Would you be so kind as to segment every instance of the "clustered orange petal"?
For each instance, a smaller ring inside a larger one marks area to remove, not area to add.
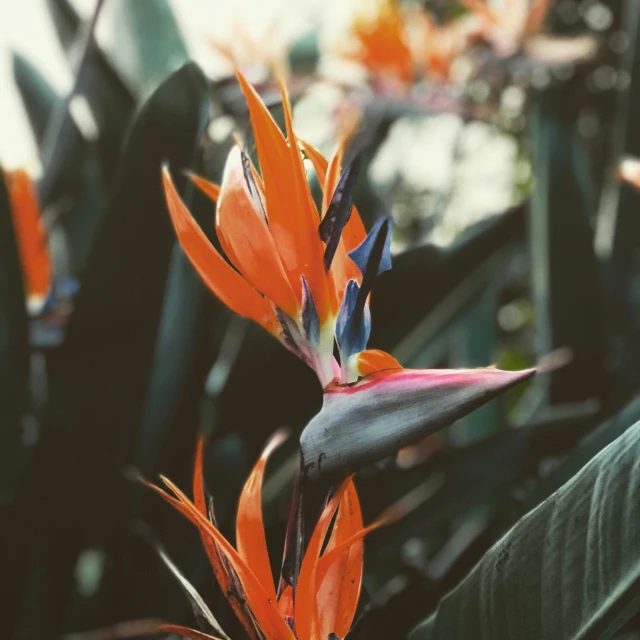
[[[167,169],[163,171],[164,188],[169,211],[180,242],[190,260],[209,288],[232,310],[261,324],[314,369],[324,386],[333,379],[337,370],[333,356],[334,329],[347,284],[351,279],[361,284],[363,275],[348,254],[365,240],[367,234],[354,206],[339,238],[333,261],[324,265],[325,243],[320,235],[319,226],[331,202],[341,177],[344,150],[354,127],[344,133],[330,162],[309,145],[299,140],[294,132],[291,106],[285,84],[280,80],[286,132],[282,132],[254,88],[238,71],[238,81],[246,99],[253,128],[260,173],[239,147],[234,147],[228,156],[221,187],[193,174],[188,174],[195,185],[217,204],[216,233],[225,258],[218,252],[195,221],[178,195]],[[324,190],[322,210],[318,213],[306,178],[302,150],[313,164]]]
[[[408,91],[414,77],[423,75],[433,83],[452,83],[451,70],[453,63],[473,42],[482,39],[491,44],[499,56],[513,55],[522,45],[524,40],[538,33],[551,5],[551,0],[506,0],[497,6],[489,0],[460,0],[470,13],[455,18],[444,24],[438,24],[429,11],[422,7],[409,7],[401,13],[396,0],[363,0],[353,18],[350,30],[351,39],[356,43],[354,49],[341,44],[338,52],[341,57],[359,63],[368,73],[377,90],[385,91],[389,87]]]
[[[224,260],[200,228],[180,198],[166,167],[163,171],[163,178],[166,200],[176,233],[185,252],[205,283],[227,306],[237,313],[255,321],[272,333],[278,334],[279,328],[272,305],[244,278]]]
[[[363,566],[363,536],[391,519],[385,517],[367,528],[363,526],[361,510],[355,486],[351,478],[346,479],[330,498],[315,528],[303,558],[297,583],[285,587],[278,598],[268,556],[262,513],[261,497],[264,474],[269,455],[285,440],[285,435],[279,431],[271,438],[246,482],[240,498],[236,525],[237,550],[221,535],[207,510],[202,474],[203,440],[198,443],[193,484],[194,501],[189,500],[169,479],[161,478],[173,495],[150,483],[142,481],[192,522],[199,530],[217,580],[251,638],[267,637],[271,640],[325,640],[332,633],[343,638],[352,626],[361,590]]]
[[[414,64],[409,42],[401,14],[395,0],[375,0],[371,2],[363,2],[354,18],[351,30],[357,46],[354,50],[346,49],[341,51],[342,55],[359,63],[374,77],[380,77],[383,81],[396,78],[401,86],[408,87],[414,76]]]

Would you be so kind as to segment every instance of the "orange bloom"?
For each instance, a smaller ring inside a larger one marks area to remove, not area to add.
[[[4,176],[8,192],[13,223],[17,240],[19,254],[22,267],[24,284],[28,307],[38,309],[42,307],[51,287],[51,263],[47,239],[47,234],[42,219],[35,189],[27,173],[23,170],[4,171]]]
[[[412,7],[401,13],[395,0],[378,0],[371,2],[363,1],[350,26],[350,35],[355,44],[353,48],[341,47],[339,55],[344,58],[358,62],[368,73],[375,87],[383,91],[388,88],[409,91],[416,76],[423,75],[432,82],[441,83],[450,81],[451,64],[466,50],[472,39],[479,35],[479,21],[473,16],[463,16],[440,26],[424,7]]]
[[[345,637],[352,625],[360,594],[363,570],[363,537],[372,530],[403,515],[392,508],[379,520],[368,527],[363,526],[361,510],[355,486],[350,478],[344,481],[329,500],[316,525],[303,557],[296,583],[292,585],[282,580],[276,590],[268,553],[262,514],[262,484],[268,456],[286,437],[281,433],[276,433],[267,445],[246,482],[240,497],[236,523],[236,549],[225,539],[217,528],[212,514],[208,510],[202,477],[203,441],[198,444],[193,482],[194,500],[190,499],[166,478],[161,478],[173,495],[154,485],[144,482],[192,522],[198,529],[219,584],[250,637],[274,640],[325,640],[333,633],[340,638]]]
[[[356,45],[354,49],[341,51],[343,56],[359,63],[367,70],[374,80],[384,83],[391,81],[407,88],[411,85],[415,72],[413,59],[408,36],[403,19],[395,0],[374,0],[362,3],[352,22],[351,32]]]
[[[343,412],[352,411],[348,424],[356,430],[373,420],[365,405],[378,406],[380,420],[391,410],[400,410],[397,417],[402,421],[419,419],[411,438],[419,436],[424,414],[414,410],[417,402],[433,403],[461,392],[460,401],[442,404],[443,411],[433,410],[434,424],[454,406],[467,412],[491,396],[533,374],[533,370],[518,373],[472,370],[443,382],[437,371],[406,371],[389,353],[367,349],[371,326],[368,298],[377,275],[391,268],[389,219],[380,219],[367,234],[350,197],[356,177],[357,160],[342,169],[345,135],[335,155],[329,163],[311,146],[297,139],[293,131],[291,108],[285,87],[281,84],[287,135],[286,139],[251,85],[238,72],[238,79],[247,100],[261,169],[260,175],[240,148],[234,148],[229,155],[220,187],[196,176],[190,176],[196,185],[217,203],[216,228],[218,238],[228,261],[212,246],[179,197],[166,168],[163,174],[167,203],[179,239],[187,255],[209,288],[232,310],[261,324],[315,371],[325,391],[325,405],[309,436],[314,448],[325,417],[334,428]],[[306,180],[300,147],[304,150],[324,188],[321,212],[317,211]],[[401,407],[394,399],[407,392],[407,402]],[[333,355],[336,344],[340,359],[339,365]],[[403,439],[398,448],[411,443]]]
[[[333,355],[336,325],[349,283],[359,287],[363,281],[362,272],[349,255],[365,241],[366,234],[358,213],[351,203],[351,193],[356,173],[354,165],[342,170],[342,159],[347,136],[343,137],[335,156],[329,163],[311,146],[298,140],[293,130],[291,107],[285,86],[281,83],[286,125],[286,139],[253,87],[238,73],[238,79],[248,104],[260,166],[260,174],[240,148],[234,148],[229,155],[220,187],[194,175],[193,182],[217,204],[216,231],[226,259],[211,244],[180,199],[167,169],[163,171],[164,187],[169,210],[179,239],[187,255],[209,288],[232,310],[259,323],[313,368],[324,387],[340,373]],[[323,209],[318,213],[307,184],[300,144],[311,161],[324,189]]]

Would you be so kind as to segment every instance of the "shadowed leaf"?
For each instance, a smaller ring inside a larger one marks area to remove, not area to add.
[[[541,638],[584,639],[604,640],[613,636],[640,608],[640,563],[638,557],[640,546],[640,468],[637,461],[640,448],[640,424],[636,424],[605,449],[564,486],[516,524],[484,557],[468,577],[441,601],[436,612],[412,632],[409,640],[462,639],[477,637],[534,640]]]

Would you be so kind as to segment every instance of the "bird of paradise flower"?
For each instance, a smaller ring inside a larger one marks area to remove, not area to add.
[[[192,180],[217,203],[216,232],[229,263],[208,240],[179,197],[167,168],[162,171],[168,207],[179,239],[186,254],[208,287],[232,310],[259,323],[315,371],[324,390],[324,407],[302,433],[301,442],[305,473],[351,473],[354,468],[414,442],[462,416],[512,386],[533,375],[533,369],[515,373],[492,368],[464,370],[406,370],[388,353],[367,347],[371,326],[369,299],[377,275],[391,268],[389,218],[380,219],[367,234],[351,198],[357,170],[357,160],[342,168],[346,139],[342,139],[331,161],[296,136],[286,86],[280,81],[286,128],[286,138],[250,83],[238,72],[238,79],[248,104],[261,174],[238,146],[230,152],[220,187],[194,175]],[[314,205],[303,164],[303,151],[313,165],[323,187],[323,200],[320,212]],[[333,356],[336,344],[340,362]]]
[[[465,370],[406,370],[388,353],[367,348],[370,329],[369,295],[377,275],[390,268],[390,220],[381,218],[367,234],[352,199],[358,160],[342,167],[347,139],[344,135],[331,162],[295,136],[292,112],[285,84],[280,80],[286,127],[285,138],[252,85],[238,72],[237,77],[249,107],[261,172],[257,170],[239,146],[230,151],[221,186],[191,174],[192,181],[217,204],[216,231],[227,260],[212,245],[180,199],[167,168],[162,169],[168,209],[183,249],[207,286],[234,311],[259,323],[315,371],[324,391],[323,408],[304,430],[300,440],[300,462],[285,546],[285,561],[292,548],[293,566],[285,568],[276,587],[267,551],[262,512],[262,483],[269,454],[285,439],[282,433],[274,434],[245,484],[239,502],[236,523],[236,549],[219,532],[202,479],[203,441],[197,446],[192,501],[167,478],[162,479],[168,491],[142,480],[197,527],[217,580],[250,637],[259,640],[322,640],[346,638],[353,623],[362,584],[363,538],[370,531],[403,515],[406,510],[393,507],[374,523],[364,528],[352,473],[360,467],[417,441],[534,374],[534,369],[509,373],[492,368]],[[194,601],[208,630],[200,631],[158,622],[125,624],[118,638],[167,631],[195,640],[228,640],[202,599],[167,559]],[[316,209],[304,171],[303,151],[312,164],[324,189],[321,210]],[[333,356],[336,344],[340,362]]]
[[[400,517],[403,509],[394,505],[372,524],[365,528],[355,485],[349,476],[338,486],[324,508],[307,545],[299,571],[292,584],[283,578],[275,585],[267,547],[262,512],[262,485],[268,458],[287,436],[281,431],[272,436],[246,482],[240,496],[236,520],[236,548],[232,546],[218,530],[211,503],[207,501],[202,476],[204,441],[200,440],[197,450],[193,482],[193,501],[189,498],[168,479],[162,478],[169,491],[142,480],[148,486],[192,522],[199,530],[203,544],[217,580],[236,615],[252,639],[287,640],[325,640],[329,638],[344,638],[351,628],[356,612],[362,585],[363,567],[363,537],[371,531]],[[189,638],[228,638],[213,615],[200,598],[195,595],[208,632],[219,634],[213,637],[201,631],[158,622],[148,622],[145,628],[138,623],[137,635],[169,630]]]

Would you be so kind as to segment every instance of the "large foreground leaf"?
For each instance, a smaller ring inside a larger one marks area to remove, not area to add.
[[[493,547],[465,580],[442,600],[436,612],[412,632],[409,640],[505,639],[604,640],[613,636],[640,608],[640,422],[605,449],[564,486],[523,519],[498,543]]]

